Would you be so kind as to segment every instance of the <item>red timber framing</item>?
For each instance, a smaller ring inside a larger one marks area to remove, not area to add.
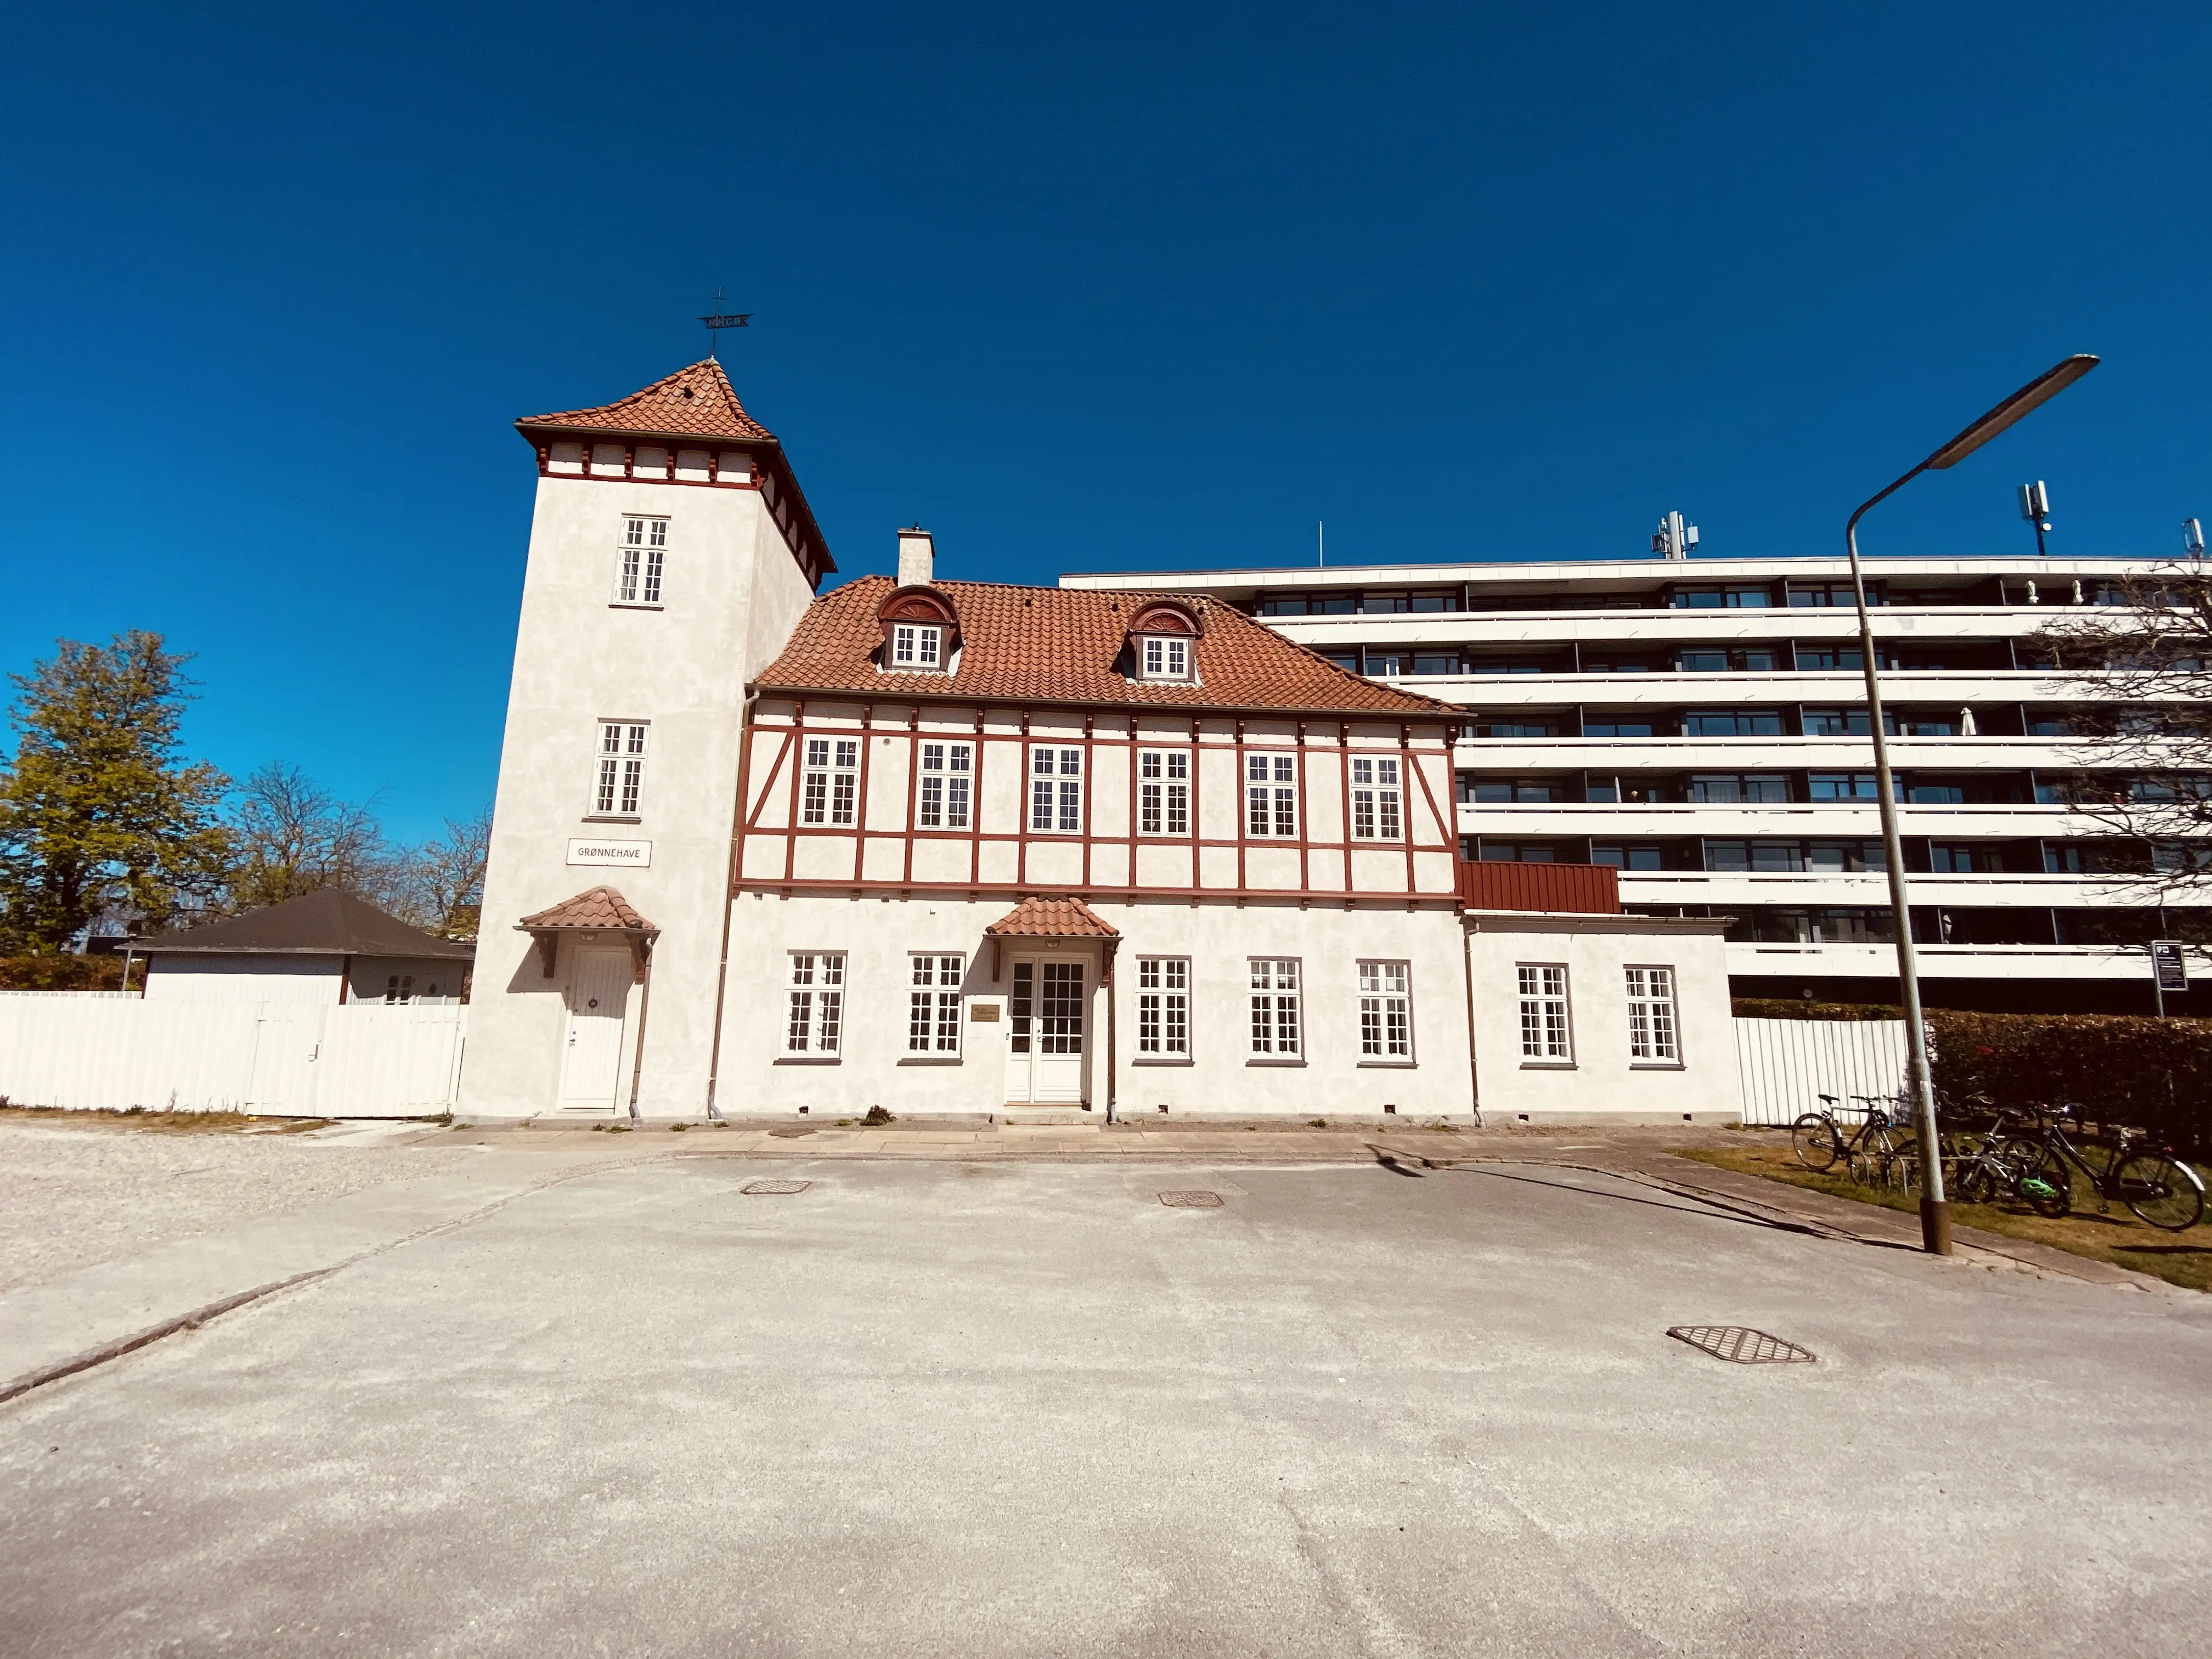
[[[1449,724],[1435,742],[1418,742],[1412,722],[1333,719],[1334,744],[1316,746],[1311,720],[1296,719],[1296,736],[1254,744],[1249,720],[1285,718],[1273,711],[1232,716],[1229,729],[1209,738],[1204,714],[1167,711],[993,706],[954,702],[974,742],[970,810],[964,829],[919,830],[915,823],[926,705],[902,696],[884,705],[902,731],[884,720],[874,700],[820,699],[756,708],[746,738],[748,762],[757,746],[768,764],[753,764],[734,867],[733,890],[854,892],[861,889],[934,893],[1074,891],[1095,899],[1144,898],[1411,902],[1455,901],[1455,876],[1441,874],[1432,892],[1418,889],[1419,854],[1444,854],[1456,870],[1456,824],[1439,804],[1423,761],[1450,767]],[[1258,889],[1249,884],[1248,757],[1283,751],[1294,744],[1298,757],[1298,886]],[[1350,783],[1355,726],[1395,727],[1395,750],[1418,781],[1425,812],[1417,823],[1412,789],[1406,790],[1403,845],[1351,839]],[[1145,736],[1146,715],[1188,719],[1191,832],[1183,837],[1139,834],[1138,751],[1147,746],[1177,747],[1177,738]],[[800,825],[803,745],[810,737],[859,738],[860,747],[854,825]],[[1042,744],[1081,747],[1084,793],[1079,833],[1036,832],[1031,827],[1032,749]],[[1235,769],[1233,836],[1205,836],[1201,784],[1208,752],[1230,758]],[[880,804],[901,816],[896,825],[878,821],[870,792],[872,750],[885,738],[906,742],[904,801]],[[1339,775],[1341,839],[1316,839],[1310,828],[1314,768],[1332,752]],[[1190,884],[1158,888],[1139,885],[1138,850],[1145,845],[1185,846],[1190,852]],[[1099,755],[1119,750],[1128,769],[1123,831],[1099,833]],[[799,841],[841,836],[854,842],[849,876],[800,877],[795,864]],[[915,878],[916,847],[928,842],[966,843],[966,880]],[[1356,889],[1353,854],[1401,849],[1406,878],[1396,890]],[[986,827],[993,806],[985,781],[997,775],[992,750],[1011,750],[1015,773],[1012,825]],[[1056,844],[1079,848],[1075,879],[1039,881],[1032,870],[1032,848]],[[781,874],[747,873],[746,842],[768,836],[783,841]],[[896,877],[870,878],[866,846],[896,837],[902,844]],[[1204,853],[1234,850],[1234,885],[1210,886],[1204,882]],[[1014,851],[1012,879],[986,880],[982,867],[987,847]],[[1046,714],[1062,720],[1080,714],[1082,734],[1048,738],[1036,726]],[[1313,854],[1333,854],[1341,884],[1314,888]],[[1121,852],[1121,879],[1101,881],[1094,856],[1101,846]],[[830,705],[845,712],[833,723],[822,716]]]

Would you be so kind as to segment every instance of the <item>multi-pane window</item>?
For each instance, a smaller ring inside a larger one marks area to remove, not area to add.
[[[1165,1059],[1189,1058],[1189,963],[1186,957],[1139,957],[1138,962],[1138,1054]]]
[[[1147,679],[1187,680],[1189,677],[1189,641],[1184,638],[1147,635],[1142,638],[1143,677]]]
[[[802,781],[802,823],[810,825],[851,825],[855,823],[860,740],[821,738],[805,739],[805,763]]]
[[[635,816],[640,811],[648,728],[647,723],[609,720],[601,723],[593,811],[602,816]]]
[[[846,959],[843,953],[792,953],[787,1015],[786,1053],[796,1054],[836,1054],[840,1051],[842,998]]]
[[[939,672],[942,667],[943,629],[939,626],[901,623],[894,625],[892,637],[892,661],[894,668],[908,672]]]
[[[930,742],[921,744],[921,769],[917,801],[917,824],[919,828],[962,830],[970,825],[973,745],[969,744]]]
[[[1662,966],[1629,966],[1626,969],[1631,1060],[1651,1063],[1679,1063],[1681,1059],[1673,969]]]
[[[1522,964],[1517,967],[1522,1054],[1526,1060],[1572,1063],[1572,1054],[1569,1009],[1567,967],[1563,964]]]
[[[626,519],[617,574],[616,599],[622,604],[658,605],[661,602],[668,526],[666,519],[633,516]]]
[[[917,1054],[957,1055],[960,1049],[961,983],[965,957],[959,954],[918,953],[911,957],[908,1052]]]
[[[1401,763],[1395,758],[1355,758],[1352,763],[1352,834],[1355,839],[1400,840],[1402,821]]]
[[[1082,828],[1082,752],[1081,749],[1037,747],[1031,751],[1030,830],[1036,833],[1079,833]]]
[[[1408,963],[1400,961],[1362,961],[1358,963],[1362,1057],[1370,1060],[1411,1060],[1412,1054]]]
[[[1299,962],[1294,958],[1250,958],[1250,1053],[1255,1057],[1297,1058],[1302,1053]]]
[[[1251,836],[1295,837],[1297,832],[1297,810],[1296,781],[1297,757],[1287,753],[1259,753],[1247,756],[1248,834]]]
[[[1140,751],[1139,758],[1139,830],[1142,834],[1182,836],[1189,834],[1190,752],[1186,750]]]

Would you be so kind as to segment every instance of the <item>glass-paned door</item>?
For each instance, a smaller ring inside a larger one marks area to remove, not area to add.
[[[1023,958],[1012,963],[1012,979],[1008,1007],[1008,1069],[1006,1100],[1018,1103],[1075,1103],[1085,1098],[1085,1031],[1087,1015],[1086,964],[1079,961]]]

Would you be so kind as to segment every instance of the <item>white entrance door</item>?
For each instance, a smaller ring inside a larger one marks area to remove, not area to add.
[[[581,951],[570,984],[562,1103],[564,1109],[609,1110],[616,1104],[626,1002],[635,969],[628,950],[588,949]]]
[[[1007,1102],[1071,1104],[1085,1098],[1085,1030],[1087,1006],[1085,964],[1082,962],[1031,958],[1014,960],[1009,1006]]]

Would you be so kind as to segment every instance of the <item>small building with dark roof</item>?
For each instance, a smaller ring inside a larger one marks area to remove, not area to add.
[[[350,893],[325,888],[276,905],[135,942],[133,951],[148,957],[144,996],[152,1001],[410,1004],[459,1002],[475,953],[475,945],[441,939],[414,927]]]

